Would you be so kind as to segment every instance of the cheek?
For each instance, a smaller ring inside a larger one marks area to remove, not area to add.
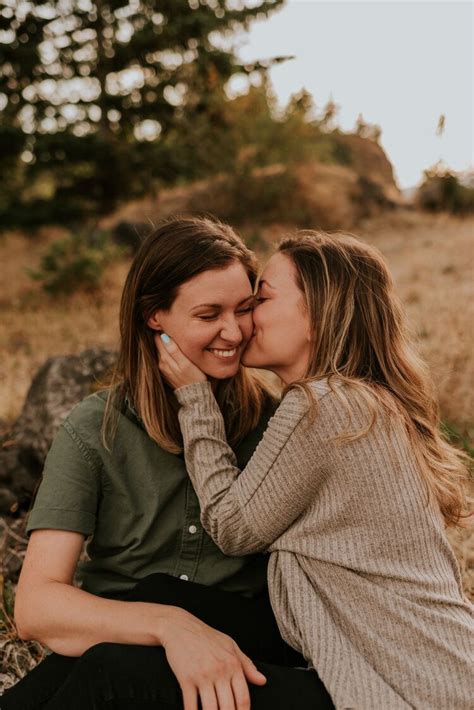
[[[253,333],[254,327],[254,316],[253,312],[248,313],[250,314],[243,316],[239,325],[241,330],[244,341],[248,341],[251,337]]]
[[[203,327],[194,329],[190,328],[184,337],[187,344],[188,349],[194,353],[198,354],[207,348],[215,337],[215,329],[214,329],[206,324]]]
[[[254,311],[254,322],[255,328],[260,329],[265,333],[265,337],[272,334],[274,330],[278,330],[281,323],[281,315],[282,317],[281,307],[279,307],[272,302],[264,302]]]
[[[262,327],[266,321],[265,316],[264,305],[262,304],[256,307],[252,314],[253,318],[253,323],[255,327]]]
[[[291,350],[295,343],[300,343],[300,325],[299,320],[295,315],[294,309],[289,305],[283,302],[276,303],[276,301],[263,303],[255,312],[254,317],[255,328],[260,332],[260,341],[263,347],[264,342],[270,348],[278,347],[279,350]]]
[[[208,331],[212,330],[207,326],[199,327],[195,327],[195,325],[187,323],[185,328],[180,329],[180,331],[176,333],[175,338],[177,344],[186,356],[193,361],[194,361],[202,355],[202,351],[206,348],[213,337],[213,333]]]

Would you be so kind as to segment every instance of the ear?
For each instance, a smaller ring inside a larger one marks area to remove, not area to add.
[[[151,329],[158,331],[162,331],[163,329],[161,325],[159,315],[160,317],[160,313],[161,312],[157,311],[148,319],[147,324]]]

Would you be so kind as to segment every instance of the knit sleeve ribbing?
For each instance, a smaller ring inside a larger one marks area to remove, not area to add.
[[[201,504],[201,518],[203,525],[224,553],[231,555],[245,554],[264,550],[287,529],[296,518],[307,508],[324,476],[323,442],[315,441],[315,427],[308,427],[308,405],[303,394],[296,391],[290,391],[270,421],[262,439],[244,470],[239,471],[234,453],[227,443],[222,415],[213,394],[209,382],[180,387],[175,393],[180,403],[179,418],[183,436],[187,468]]]

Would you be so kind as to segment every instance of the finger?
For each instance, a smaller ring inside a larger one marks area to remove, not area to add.
[[[155,337],[155,340],[159,354],[159,363],[160,369],[162,366],[167,367],[173,370],[179,370],[179,367],[173,355],[174,354],[169,351],[169,347],[164,344],[160,337]]]
[[[174,355],[178,352],[181,352],[177,345],[171,337],[165,333],[161,333],[160,336],[161,345],[165,348],[168,353]]]
[[[161,338],[161,347],[176,364],[179,368],[184,370],[187,367],[192,366],[191,360],[184,354],[175,341],[165,334],[162,334]]]
[[[215,689],[216,695],[217,697],[219,710],[235,710],[236,706],[234,700],[234,695],[231,683],[229,680],[224,680],[216,682]]]
[[[158,351],[161,358],[166,356],[171,357],[171,354],[169,348],[165,343],[161,337],[165,334],[160,333],[154,334],[154,340]]]
[[[239,673],[233,676],[232,681],[232,687],[236,709],[239,710],[248,710],[250,707],[250,694],[247,682],[243,673]]]
[[[242,666],[246,679],[250,682],[257,685],[264,685],[267,679],[257,668],[248,656],[246,656],[239,648],[239,659],[241,660]]]
[[[159,357],[158,365],[161,370],[165,369],[171,371],[169,372],[174,372],[178,373],[182,370],[171,355],[166,352],[160,352]]]
[[[161,371],[173,387],[178,388],[185,385],[203,381],[207,379],[205,374],[184,354],[176,343],[166,334],[161,334],[160,341],[157,346],[159,350],[159,367]]]
[[[199,694],[201,701],[201,710],[219,710],[217,700],[216,694],[213,685],[204,685],[199,688]]]
[[[198,699],[197,690],[195,686],[188,684],[182,686],[183,704],[184,710],[198,710]]]
[[[166,334],[162,334],[157,340],[157,345],[160,357],[160,363],[166,364],[172,371],[179,375],[186,367],[192,364],[190,360],[182,352],[175,342],[169,338]],[[168,338],[168,341],[163,340],[163,337]]]

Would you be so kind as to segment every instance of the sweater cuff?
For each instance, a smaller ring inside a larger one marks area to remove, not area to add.
[[[199,382],[186,385],[176,389],[174,393],[178,401],[183,406],[192,404],[201,401],[205,398],[213,395],[211,384],[208,380],[204,382]]]

